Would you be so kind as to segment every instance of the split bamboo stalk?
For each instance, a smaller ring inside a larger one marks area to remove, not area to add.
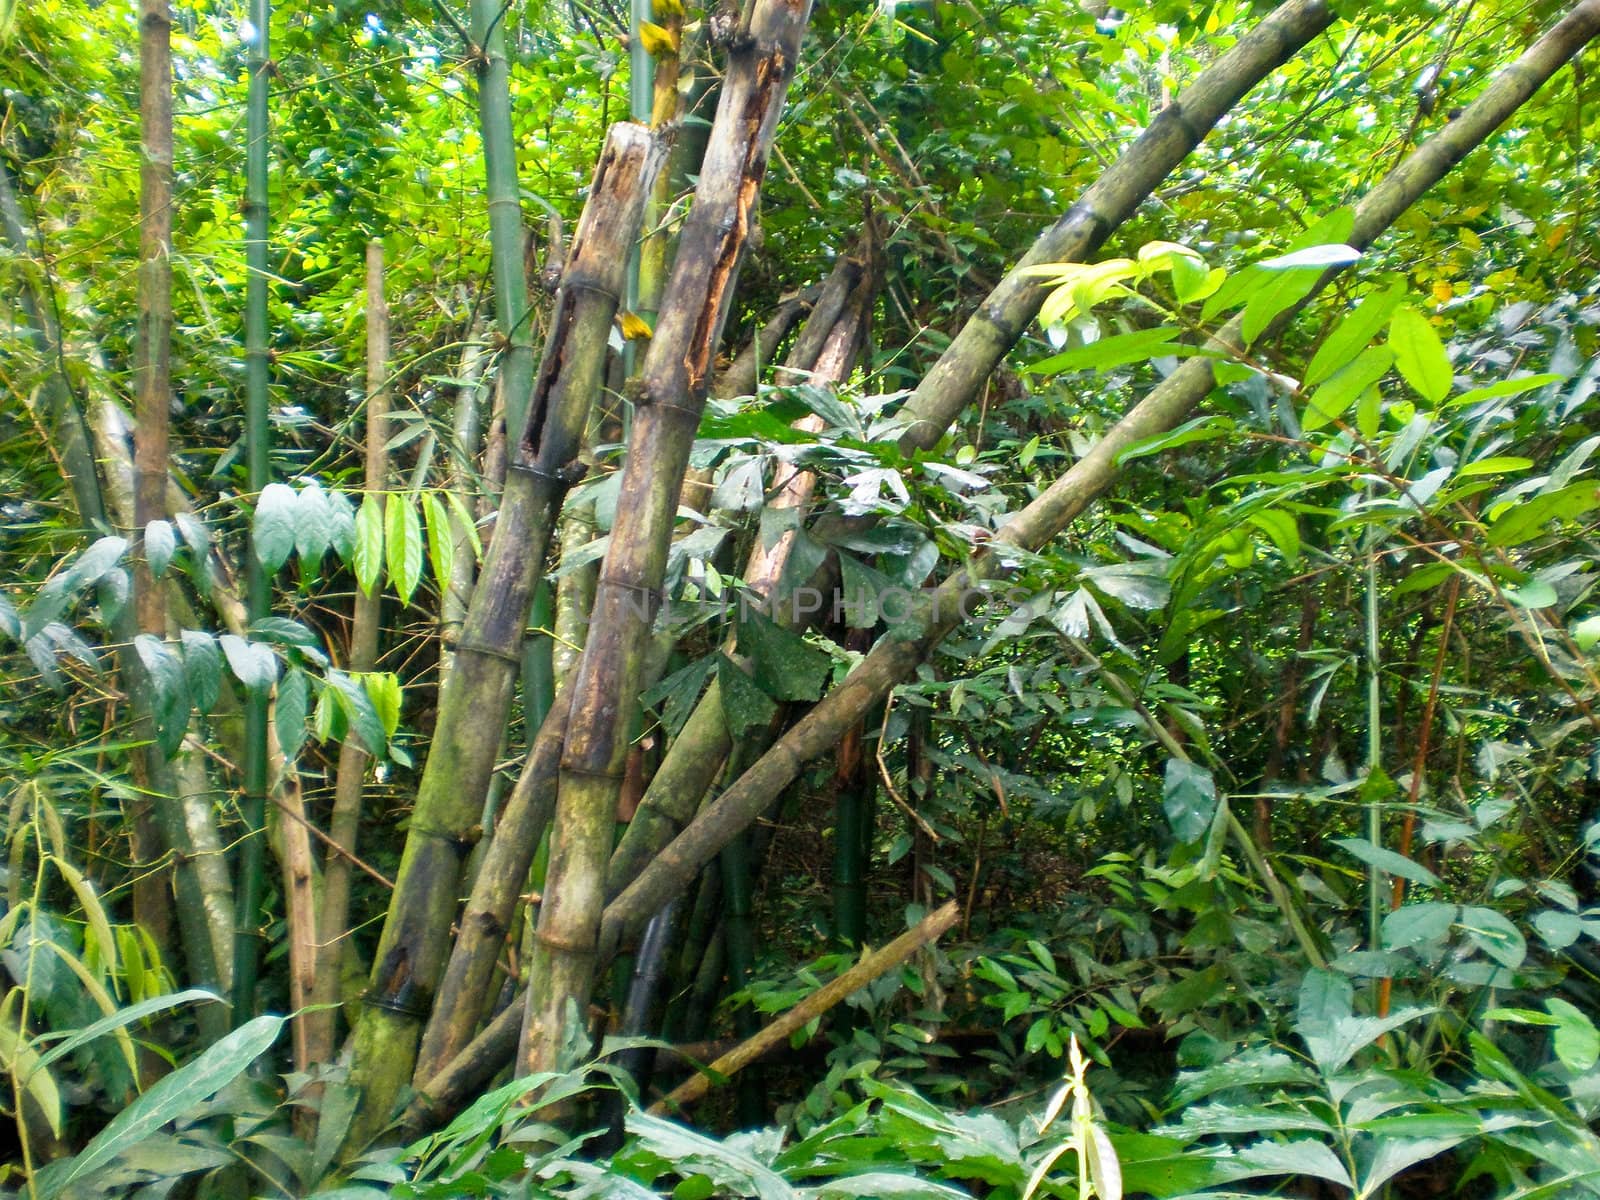
[[[454,667],[441,688],[438,722],[357,1031],[353,1077],[365,1096],[348,1144],[359,1148],[386,1124],[401,1088],[412,1079],[419,1035],[444,969],[463,868],[483,806],[515,683],[525,623],[563,497],[572,481],[583,429],[599,390],[608,339],[619,302],[628,248],[637,236],[645,197],[665,154],[665,145],[646,128],[620,123],[609,131],[556,297],[549,335],[528,410],[527,429],[517,437],[495,530],[458,643]]]
[[[960,918],[959,904],[952,899],[885,946],[863,957],[859,962],[718,1059],[655,1104],[649,1110],[659,1114],[696,1101],[709,1092],[714,1079],[730,1077],[755,1062],[794,1033],[850,996],[904,963],[911,956],[940,937]]]
[[[339,962],[348,925],[352,865],[348,856],[356,852],[366,774],[371,757],[354,738],[347,738],[340,746],[328,831],[332,846],[324,857],[322,903],[319,915],[317,980],[313,1000],[319,1006],[335,1006],[342,995]],[[384,256],[381,242],[369,242],[366,255],[366,401],[364,487],[367,494],[376,498],[382,516],[387,491],[389,422],[390,316],[384,289]],[[373,671],[378,661],[381,621],[381,590],[376,584],[370,593],[356,588],[349,651],[349,669],[355,673]],[[337,1012],[331,1007],[324,1007],[308,1027],[312,1062],[332,1060],[336,1039]]]
[[[810,14],[810,0],[757,0],[730,52],[716,120],[710,135],[693,206],[685,224],[644,367],[610,547],[597,586],[595,615],[577,677],[551,843],[550,864],[532,966],[521,1068],[536,1072],[553,1062],[569,1007],[585,1008],[591,988],[594,940],[605,893],[604,878],[647,636],[664,577],[679,495],[711,378],[715,354],[752,223],[770,148]]]
[[[921,662],[943,636],[961,622],[963,601],[972,589],[1004,569],[1003,554],[991,548],[975,555],[968,567],[950,576],[920,607],[921,633],[886,636],[848,676],[690,826],[607,908],[601,940],[601,953],[609,953],[624,934],[638,928],[762,811],[769,800],[798,775],[804,764],[835,746],[840,736]],[[1362,251],[1467,154],[1500,127],[1543,83],[1600,31],[1600,0],[1586,0],[1494,79],[1460,115],[1414,151],[1356,206],[1349,244]],[[1068,525],[1119,475],[1118,457],[1136,443],[1177,427],[1205,398],[1215,381],[1211,359],[1199,356],[1188,360],[1137,404],[1077,463],[995,535],[994,542],[1036,551]],[[1206,344],[1219,355],[1233,355],[1242,348],[1241,323],[1236,317]],[[1280,330],[1338,271],[1331,268],[1306,297],[1280,315],[1261,336]]]
[[[270,482],[269,419],[270,365],[268,291],[269,182],[270,0],[251,0],[250,15],[254,35],[247,52],[245,245],[246,255],[245,337],[246,349],[245,454],[249,489],[258,497]],[[253,688],[245,697],[242,813],[247,830],[240,846],[237,915],[240,926],[234,949],[233,1018],[236,1026],[254,1017],[257,974],[261,955],[265,850],[265,815],[269,768],[267,755],[269,703],[266,693]],[[246,605],[251,622],[271,615],[271,580],[252,547],[246,558]]]
[[[733,743],[722,712],[720,687],[715,678],[669,748],[610,859],[607,876],[608,895],[616,895],[692,817],[727,759]],[[842,256],[820,291],[798,339],[776,379],[781,386],[809,381],[822,387],[837,383],[847,377],[867,339],[871,313],[882,278],[881,249],[876,229],[870,229],[849,255]],[[747,562],[743,577],[754,595],[768,604],[775,620],[791,615],[789,607],[773,603],[797,535],[789,530],[770,549],[757,542]],[[801,509],[809,502],[817,480],[812,471],[788,470],[769,505],[775,509]],[[815,432],[821,423],[814,415],[795,424]]]
[[[1036,314],[1047,290],[1024,270],[1034,263],[1084,260],[1122,224],[1244,94],[1330,25],[1335,17],[1325,0],[1291,0],[1265,19],[1187,87],[1179,101],[1168,105],[1144,132],[1057,222],[1039,236],[1018,265],[995,287],[908,400],[901,414],[908,422],[899,447],[908,454],[933,447],[962,411],[974,401],[985,380]],[[681,751],[670,750],[657,776],[657,798],[646,797],[643,824],[632,826],[610,874],[611,894],[626,886],[654,853],[671,825],[680,830],[692,815],[726,750],[719,711],[720,694],[708,690],[680,732]],[[844,527],[871,523],[871,518],[845,519],[829,515],[818,524],[819,540],[831,542]],[[754,385],[754,364],[747,364],[750,391]],[[708,771],[700,766],[709,758],[713,764]]]

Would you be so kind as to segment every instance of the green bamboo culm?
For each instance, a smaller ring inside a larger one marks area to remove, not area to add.
[[[551,632],[554,619],[554,589],[548,580],[541,580],[535,591],[530,619],[531,629],[524,642],[522,672],[524,720],[531,743],[550,712],[555,692],[554,644]]]
[[[1372,847],[1382,847],[1382,797],[1378,785],[1381,769],[1382,740],[1381,717],[1381,662],[1377,564],[1379,535],[1375,532],[1370,539],[1366,555],[1365,584],[1366,662],[1368,695],[1366,836]],[[1374,952],[1380,948],[1382,919],[1385,909],[1382,873],[1377,865],[1368,863],[1367,874],[1368,945]],[[1375,980],[1373,985],[1376,990],[1382,985]],[[1369,484],[1368,495],[1370,501],[1372,489]]]
[[[724,935],[728,991],[731,995],[747,987],[753,973],[757,943],[754,918],[749,836],[745,835],[733,839],[720,853],[719,862],[725,897]],[[739,1125],[745,1128],[756,1128],[765,1121],[764,1106],[761,1101],[759,1073],[753,1068],[740,1076],[737,1105]],[[736,1008],[734,1015],[735,1030],[741,1039],[752,1037],[760,1026],[757,1016],[751,1005],[743,1004]]]
[[[251,40],[247,58],[245,247],[246,251],[245,342],[246,346],[245,453],[249,491],[258,497],[270,482],[269,397],[271,381],[268,304],[268,252],[269,110],[271,70],[269,36],[270,0],[252,0],[250,8]],[[255,995],[262,944],[262,902],[264,879],[269,698],[262,689],[251,689],[245,697],[242,813],[247,830],[240,849],[237,912],[239,926],[234,946],[232,1018],[236,1026],[256,1016]],[[271,581],[253,548],[246,563],[246,608],[252,623],[271,614]]]

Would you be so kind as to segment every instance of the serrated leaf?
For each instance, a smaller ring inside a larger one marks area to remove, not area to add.
[[[1396,368],[1417,393],[1431,404],[1437,404],[1448,395],[1452,383],[1453,373],[1447,354],[1437,334],[1425,317],[1410,306],[1400,306],[1391,317],[1388,342],[1394,352]]]
[[[293,489],[282,483],[271,483],[264,488],[257,501],[252,526],[252,546],[256,559],[268,573],[275,572],[284,563],[295,548],[295,539],[297,498]]]
[[[276,731],[284,759],[292,761],[304,744],[307,734],[306,721],[309,709],[309,684],[305,671],[291,666],[278,682],[274,715]]]
[[[370,492],[364,495],[355,517],[351,564],[362,592],[369,597],[373,595],[383,573],[384,551],[384,496]]]
[[[148,523],[143,533],[143,546],[145,558],[153,576],[159,579],[165,574],[175,552],[177,540],[172,524],[165,520],[155,520]]]
[[[232,672],[248,691],[266,693],[271,689],[277,678],[277,657],[268,645],[249,642],[237,635],[225,634],[220,637],[219,642]]]
[[[423,538],[417,511],[404,495],[393,494],[388,497],[385,509],[385,530],[386,564],[389,575],[402,602],[408,603],[421,577],[423,562]]]
[[[435,494],[429,492],[423,498],[429,554],[435,578],[439,585],[441,595],[448,588],[452,574],[455,549],[454,530],[445,506]]]

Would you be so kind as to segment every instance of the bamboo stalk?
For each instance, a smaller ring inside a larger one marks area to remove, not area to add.
[[[345,853],[330,850],[324,855],[322,904],[319,916],[317,976],[313,999],[318,1006],[336,1005],[342,996],[339,964],[343,940],[348,931],[351,866],[349,856],[357,851],[364,786],[370,757],[357,740],[348,737],[340,746],[328,831],[332,842]],[[390,316],[385,294],[383,247],[373,240],[366,249],[366,401],[364,491],[378,500],[380,516],[386,502],[389,428]],[[370,593],[357,587],[350,635],[349,668],[358,673],[374,670],[378,660],[381,625],[381,591],[376,585]],[[327,1006],[309,1026],[309,1051],[314,1062],[332,1061],[337,1033],[337,1014]]]
[[[641,676],[646,638],[665,571],[680,489],[713,369],[715,352],[753,219],[768,155],[810,13],[809,0],[758,0],[732,50],[693,206],[685,225],[645,364],[612,537],[597,589],[595,615],[576,681],[551,847],[550,869],[534,953],[521,1061],[523,1070],[537,1071],[554,1062],[569,1008],[584,1009],[591,991],[594,941],[604,895],[613,819],[628,747],[627,729]]]
[[[140,0],[140,92],[141,124],[139,300],[136,421],[134,435],[134,523],[141,545],[134,569],[134,599],[131,616],[125,612],[118,623],[125,633],[133,629],[164,640],[168,629],[165,603],[142,549],[142,532],[149,522],[165,518],[171,396],[173,171],[171,17],[167,0]],[[196,865],[177,773],[155,735],[154,688],[136,653],[125,649],[120,656],[135,716],[136,735],[150,743],[132,756],[137,780],[152,799],[156,821],[169,850],[176,856],[174,875],[178,893],[177,920],[191,979],[201,986],[218,986],[225,978],[218,951],[226,952],[228,931],[216,932],[209,918],[217,913]],[[204,1006],[200,1015],[214,1037],[227,1019],[218,1006]]]
[[[804,764],[832,748],[844,731],[903,679],[962,618],[962,607],[971,589],[1001,572],[1001,557],[988,548],[943,583],[919,608],[919,633],[899,633],[883,638],[857,667],[720,798],[696,818],[606,910],[600,948],[605,954],[687,882],[761,812],[768,800],[796,777]],[[1356,206],[1349,245],[1364,250],[1447,172],[1505,122],[1550,76],[1600,31],[1600,0],[1586,0],[1494,79],[1461,114],[1406,158]],[[1084,457],[1000,530],[993,541],[1035,551],[1069,524],[1119,476],[1118,456],[1138,442],[1177,427],[1205,398],[1215,381],[1210,358],[1190,358],[1118,421]],[[1206,344],[1218,355],[1232,355],[1243,346],[1237,317]],[[1261,336],[1281,330],[1339,270],[1332,267],[1306,296],[1281,314]]]
[[[863,957],[860,961],[729,1052],[716,1059],[704,1072],[698,1073],[650,1108],[652,1113],[664,1113],[701,1099],[710,1089],[714,1080],[731,1077],[855,992],[897,968],[918,951],[938,939],[959,919],[959,906],[953,899],[928,915],[916,925],[885,946]]]
[[[732,743],[722,711],[720,686],[714,679],[672,744],[612,855],[607,874],[608,896],[620,891],[693,816],[728,757]],[[808,381],[824,387],[847,377],[867,339],[872,307],[882,280],[881,244],[872,224],[850,253],[842,257],[818,293],[801,333],[776,378],[782,386]],[[743,577],[754,595],[767,603],[773,617],[785,623],[794,615],[793,606],[778,605],[779,585],[797,536],[788,531],[769,549],[757,543],[748,558]],[[791,470],[769,503],[775,509],[802,509],[810,500],[817,480],[813,472]],[[816,430],[816,418],[804,418],[795,425]]]
[[[247,52],[245,247],[247,269],[245,307],[246,376],[245,454],[249,489],[258,497],[270,481],[269,400],[271,369],[269,354],[268,253],[270,33],[270,0],[251,0],[250,19],[255,33]],[[268,784],[267,750],[269,703],[266,693],[254,689],[245,697],[245,736],[241,808],[247,830],[240,846],[237,916],[240,925],[234,951],[233,1018],[238,1025],[256,1014],[256,985],[262,938],[266,799]],[[251,621],[271,615],[271,580],[253,550],[246,557],[246,604]]]
[[[453,547],[451,577],[441,596],[441,677],[448,674],[477,573],[472,533],[464,513],[472,512],[474,464],[481,432],[484,385],[482,381],[488,355],[476,332],[463,355],[459,373],[462,383],[457,393],[453,419],[447,488],[461,504],[459,510],[453,509],[450,516]],[[374,393],[369,371],[368,396]]]
[[[509,709],[528,612],[563,496],[571,482],[580,439],[599,387],[628,248],[637,235],[645,197],[666,147],[645,128],[624,123],[612,127],[596,168],[591,194],[571,245],[524,431],[518,434],[493,537],[462,630],[454,667],[441,688],[437,725],[360,1020],[352,1076],[365,1096],[347,1144],[360,1147],[386,1124],[400,1090],[412,1077],[418,1039],[444,969],[464,862],[474,839]]]

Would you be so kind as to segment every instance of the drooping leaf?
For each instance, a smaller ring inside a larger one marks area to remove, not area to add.
[[[382,723],[365,688],[344,671],[329,670],[325,677],[350,730],[368,754],[380,760],[386,756],[387,742]]]
[[[1302,428],[1308,432],[1322,428],[1340,419],[1360,394],[1380,380],[1393,363],[1393,352],[1386,346],[1369,346],[1358,354],[1354,360],[1331,377],[1314,392],[1301,418]]]
[[[277,658],[269,646],[261,643],[250,642],[236,635],[224,634],[219,639],[222,650],[234,675],[250,692],[268,693],[277,677]]]
[[[156,728],[156,741],[163,755],[169,758],[182,742],[188,726],[190,703],[186,676],[183,664],[161,639],[149,634],[139,634],[134,639],[135,649],[152,691],[152,713]]]
[[[453,569],[455,548],[454,531],[445,507],[436,494],[427,492],[423,497],[429,555],[434,576],[439,585],[441,596],[449,585]]]
[[[293,489],[283,483],[271,483],[264,488],[257,500],[252,527],[252,548],[258,561],[269,574],[281,567],[295,548],[297,515],[297,498]]]
[[[364,495],[355,517],[351,564],[363,594],[372,596],[382,576],[384,559],[384,496],[369,492]]]
[[[1303,386],[1312,387],[1323,382],[1355,360],[1358,354],[1369,346],[1405,294],[1403,287],[1396,286],[1367,296],[1335,326],[1316,351],[1304,374]]]
[[[328,495],[317,481],[312,480],[303,485],[296,497],[294,511],[295,549],[303,566],[314,569],[332,542],[333,529]]]
[[[748,675],[728,658],[718,655],[716,671],[723,711],[731,734],[737,740],[753,729],[765,728],[777,712],[777,705]]]
[[[1452,383],[1453,373],[1449,359],[1437,334],[1424,316],[1409,306],[1401,306],[1395,310],[1390,322],[1388,342],[1394,353],[1395,366],[1410,385],[1428,402],[1436,405],[1447,396]]]
[[[1334,838],[1334,844],[1341,846],[1360,861],[1387,873],[1417,883],[1432,887],[1440,887],[1440,881],[1434,873],[1415,861],[1388,849],[1374,845],[1365,838]]]
[[[1163,791],[1163,806],[1174,833],[1184,843],[1197,842],[1208,830],[1217,810],[1218,795],[1213,777],[1209,770],[1190,761],[1174,757],[1167,761]]]
[[[1545,1001],[1546,1008],[1557,1021],[1553,1039],[1555,1053],[1564,1066],[1575,1073],[1590,1071],[1600,1060],[1600,1033],[1589,1016],[1569,1002],[1559,997],[1547,997]]]
[[[801,636],[780,626],[759,612],[747,610],[740,616],[737,649],[750,658],[756,683],[767,695],[780,700],[817,700],[831,672],[831,659],[825,652],[811,645]]]
[[[195,1106],[236,1078],[277,1039],[284,1018],[268,1015],[255,1018],[220,1039],[193,1060],[155,1083],[117,1116],[76,1156],[45,1165],[34,1175],[36,1194],[44,1200],[53,1200],[112,1161],[121,1152],[132,1149],[169,1122],[189,1113]]]
[[[216,703],[220,693],[223,665],[223,655],[211,633],[195,630],[183,630],[180,635],[185,672],[192,700],[197,710],[208,714]]]
[[[306,721],[309,709],[309,683],[304,670],[291,666],[278,681],[274,716],[277,735],[284,758],[289,761],[293,760],[303,745],[307,735]]]
[[[163,520],[153,520],[146,525],[143,535],[143,545],[145,557],[153,576],[159,579],[164,575],[176,550],[176,535],[170,522]]]
[[[386,737],[392,738],[398,726],[402,703],[402,690],[398,676],[391,672],[375,672],[366,672],[361,677],[362,683],[377,715]]]
[[[385,530],[386,564],[389,575],[401,600],[408,603],[421,578],[424,553],[422,531],[416,508],[402,494],[391,494],[387,499],[385,507]]]

